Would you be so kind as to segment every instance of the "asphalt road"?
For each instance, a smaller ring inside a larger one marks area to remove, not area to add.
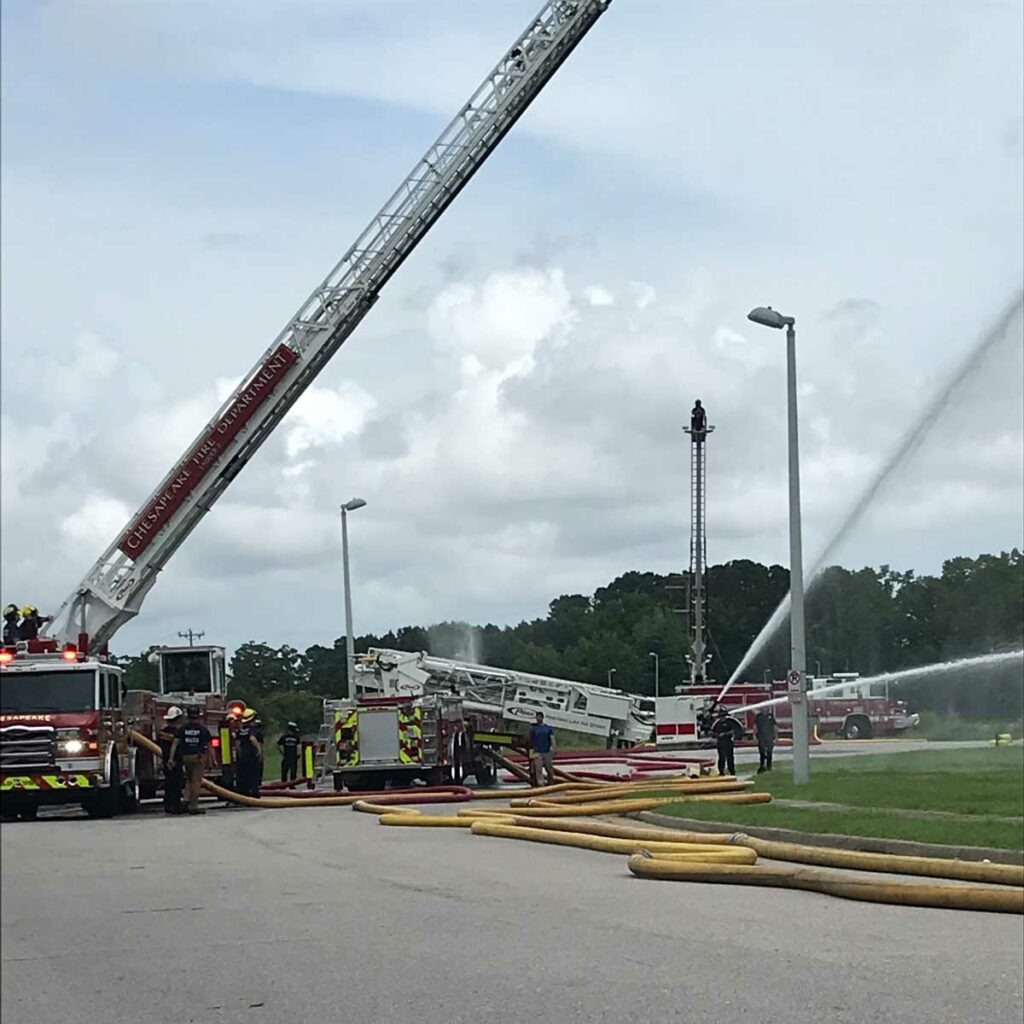
[[[671,1021],[758,1024],[858,1022],[1019,1024],[1024,1006],[1024,933],[1020,917],[850,903],[811,893],[645,881],[629,876],[623,857],[472,836],[461,830],[390,829],[345,808],[291,810],[221,809],[191,820],[150,814],[104,822],[61,818],[2,826],[2,1017],[4,1024],[40,1024],[86,1019],[112,1024],[408,1022],[594,1022]]]

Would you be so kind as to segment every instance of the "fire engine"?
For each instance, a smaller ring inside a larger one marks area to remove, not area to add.
[[[858,673],[837,673],[830,677],[808,678],[808,714],[819,736],[831,734],[850,739],[866,739],[897,735],[917,726],[920,715],[910,712],[905,701],[892,699],[888,692],[872,694],[870,685],[858,684]],[[743,711],[745,707],[775,700],[774,711],[780,735],[791,735],[792,720],[786,680],[761,683],[739,683],[732,686],[720,701],[721,687],[716,685],[676,687],[677,695],[701,701],[699,734],[706,735],[703,723],[710,723],[711,706],[727,708],[748,730],[753,730],[755,713]],[[659,743],[666,746],[670,732],[659,716],[658,733]],[[815,697],[815,689],[826,689],[829,693]]]
[[[223,648],[157,648],[150,656],[158,665],[158,691],[124,690],[123,670],[104,656],[85,656],[71,644],[60,649],[52,638],[24,641],[0,651],[0,808],[5,818],[35,818],[41,806],[79,803],[90,817],[107,817],[136,810],[138,800],[154,796],[162,784],[161,762],[146,750],[129,745],[128,735],[133,729],[155,741],[165,712],[173,705],[200,704],[201,718],[213,735],[211,777],[222,777],[221,742],[227,716],[223,691]]]
[[[385,285],[503,139],[610,4],[610,0],[547,0],[447,127],[329,273],[310,294],[222,406],[61,605],[47,631],[51,647],[11,655],[3,677],[11,680],[11,715],[22,715],[23,729],[38,728],[38,750],[20,733],[23,751],[31,750],[40,770],[71,764],[75,781],[47,787],[46,793],[78,794],[76,787],[95,789],[83,805],[105,812],[118,803],[120,789],[135,788],[135,755],[125,749],[123,711],[116,670],[103,659],[115,631],[135,616],[166,564],[370,310]],[[183,680],[174,674],[186,665],[164,653],[160,686],[171,688],[127,702],[139,724],[150,723]],[[13,748],[9,790],[17,792],[19,813],[33,814],[44,793]],[[75,728],[86,747],[72,758],[65,756]],[[51,690],[64,681],[75,695],[64,701]],[[212,686],[203,699],[212,711],[222,694]],[[46,668],[34,668],[36,655],[53,655]],[[157,772],[144,776],[147,792]],[[66,725],[52,716],[71,714]],[[62,652],[76,652],[65,664]],[[34,774],[56,779],[54,771]]]
[[[325,701],[325,726],[333,740],[328,746],[328,771],[333,775],[335,788],[355,791],[384,788],[386,784],[406,785],[417,779],[432,785],[463,781],[473,775],[479,785],[491,785],[497,776],[480,740],[482,731],[492,736],[500,718],[483,710],[470,711],[461,695],[449,692],[416,695],[387,696]]]

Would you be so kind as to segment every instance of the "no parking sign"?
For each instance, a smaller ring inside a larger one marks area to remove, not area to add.
[[[789,693],[801,693],[803,689],[802,686],[802,673],[796,669],[791,669],[787,674],[787,685]]]

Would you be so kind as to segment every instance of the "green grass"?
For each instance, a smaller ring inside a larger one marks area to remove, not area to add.
[[[956,714],[941,714],[929,711],[921,712],[921,723],[908,735],[912,738],[924,738],[935,741],[978,740],[991,740],[995,735],[1008,733],[1018,740],[1024,733],[1024,720],[1009,721],[1001,720],[977,720],[965,719]]]
[[[1014,850],[1024,849],[1021,826],[994,822],[990,819],[971,820],[964,818],[945,820],[905,818],[891,812],[863,810],[840,812],[805,810],[770,805],[729,805],[693,802],[666,806],[658,810],[679,817],[812,832],[905,840],[928,843],[985,847]]]
[[[670,805],[665,812],[681,817],[818,832],[1024,850],[1024,824],[998,821],[991,816],[1024,817],[1024,747],[1005,748],[931,750],[887,755],[879,754],[812,759],[812,779],[807,785],[794,787],[788,765],[756,777],[755,790],[771,792],[776,798],[844,804],[849,809],[833,810],[767,805],[732,805],[692,802]],[[904,810],[946,811],[957,817],[934,819],[906,816]]]
[[[768,791],[779,798],[840,803],[860,807],[947,811],[965,815],[1024,816],[1024,746],[994,748],[931,750],[893,754],[869,754],[844,757],[812,758],[812,778],[806,785],[793,785],[789,762],[784,762],[772,772],[757,776],[755,789]]]

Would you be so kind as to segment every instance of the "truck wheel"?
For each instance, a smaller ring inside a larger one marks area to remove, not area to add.
[[[105,819],[115,817],[120,799],[120,787],[115,785],[101,790],[83,800],[82,806],[88,816],[95,819]]]
[[[129,781],[122,787],[120,797],[120,812],[127,815],[133,814],[137,812],[139,808],[139,803],[137,783],[133,781]]]
[[[157,793],[157,788],[156,781],[140,781],[138,784],[138,799],[143,800],[155,799]]]
[[[870,739],[872,736],[872,730],[870,721],[861,715],[847,720],[843,729],[843,736],[847,739]]]
[[[474,774],[478,785],[483,786],[490,786],[494,784],[497,776],[495,768],[489,764],[478,763],[475,768]]]

